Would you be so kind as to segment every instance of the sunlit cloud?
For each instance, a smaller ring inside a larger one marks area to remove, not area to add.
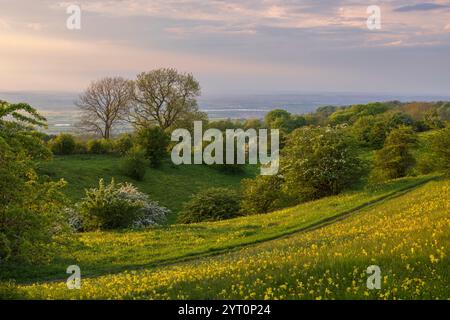
[[[0,74],[0,89],[46,89],[79,90],[93,79],[112,74],[134,77],[137,72],[158,67],[175,67],[183,71],[192,72],[202,80],[207,89],[223,90],[227,87],[272,89],[274,85],[285,89],[352,90],[373,87],[360,81],[362,75],[379,73],[377,88],[413,88],[411,65],[420,65],[436,75],[426,84],[431,88],[442,88],[446,79],[450,81],[450,67],[448,57],[450,53],[450,10],[448,1],[412,1],[388,0],[379,2],[381,9],[381,30],[372,31],[367,29],[367,2],[356,0],[207,0],[77,0],[82,9],[82,30],[73,32],[66,29],[67,7],[73,1],[43,0],[3,0],[0,15]],[[385,78],[385,74],[390,74],[390,85]],[[421,88],[418,73],[416,87]]]

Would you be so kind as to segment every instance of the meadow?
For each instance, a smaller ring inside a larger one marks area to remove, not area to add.
[[[294,207],[263,215],[247,216],[224,221],[192,224],[188,225],[174,224],[143,231],[109,231],[80,233],[69,251],[61,249],[58,257],[50,264],[37,265],[13,264],[1,268],[1,279],[6,280],[12,278],[19,283],[62,279],[66,278],[65,269],[68,265],[77,264],[82,268],[84,276],[95,276],[127,270],[161,265],[212,254],[217,254],[248,245],[266,241],[333,222],[361,209],[400,195],[436,177],[435,175],[404,178],[359,190],[349,191],[343,194],[305,203]]]
[[[55,180],[63,179],[68,183],[63,192],[73,201],[78,201],[84,197],[86,189],[97,186],[100,178],[108,182],[114,178],[117,183],[130,182],[149,195],[151,199],[170,209],[171,213],[168,217],[168,224],[175,223],[178,211],[182,209],[182,204],[190,199],[190,197],[203,188],[216,187],[225,187],[237,190],[242,179],[255,177],[258,169],[254,166],[246,166],[245,172],[238,174],[226,174],[203,165],[186,165],[176,166],[171,163],[167,162],[160,168],[148,168],[144,181],[136,181],[122,174],[120,167],[121,158],[113,155],[73,155],[69,156],[56,156],[52,161],[40,163],[39,172]]]
[[[397,196],[360,209],[343,219],[321,227],[307,229],[289,236],[240,249],[230,253],[154,268],[148,268],[84,279],[81,290],[68,290],[64,281],[20,286],[15,292],[17,296],[35,299],[241,299],[446,299],[450,297],[448,286],[450,275],[448,253],[450,218],[450,180],[440,180],[431,182]],[[313,224],[315,212],[334,214],[347,207],[352,195],[344,195],[321,200],[284,211],[269,214],[265,217],[251,217],[213,224],[200,224],[192,228],[232,225],[258,224],[265,220],[266,229],[277,229],[268,222],[287,221],[294,216],[300,221],[308,221]],[[371,265],[379,265],[382,271],[382,290],[368,290],[366,286],[366,268]],[[367,201],[374,197],[373,193],[353,194],[353,200]],[[108,246],[102,241],[102,250],[108,251]],[[141,239],[149,237],[152,232],[145,236],[141,235]],[[225,239],[215,238],[223,243]]]

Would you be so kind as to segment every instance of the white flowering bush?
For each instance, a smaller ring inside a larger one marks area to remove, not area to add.
[[[68,220],[69,226],[75,231],[82,231],[83,229],[83,220],[76,208],[72,208],[68,207],[70,208],[65,208],[65,212]]]
[[[159,206],[158,202],[151,201],[147,195],[141,192],[133,185],[129,183],[125,183],[119,188],[119,192],[118,196],[123,199],[132,203],[138,203],[141,207],[138,211],[137,217],[133,223],[131,227],[134,229],[139,229],[154,226],[160,225],[166,222],[167,215],[170,213],[170,210],[164,207]]]
[[[136,187],[129,183],[117,184],[113,180],[107,186],[101,178],[98,188],[93,188],[86,191],[86,197],[76,207],[83,224],[82,230],[86,231],[95,230],[105,230],[129,228],[142,228],[159,225],[165,222],[167,214],[170,212],[167,208],[161,207],[155,202],[151,201],[147,195],[139,191]],[[74,216],[72,225],[76,224],[80,221]]]

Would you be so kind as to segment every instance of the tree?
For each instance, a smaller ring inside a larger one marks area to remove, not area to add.
[[[411,128],[412,127],[402,126],[393,130],[392,130],[388,136],[382,149],[375,153],[373,178],[376,180],[385,180],[398,178],[406,176],[408,170],[414,166],[415,160],[410,151],[411,146],[416,142],[416,138],[414,132]]]
[[[105,139],[109,139],[114,126],[126,118],[129,111],[130,105],[133,95],[133,82],[120,77],[109,78],[109,77],[91,83],[84,93],[79,98],[76,104],[82,113],[79,125],[82,128],[100,135]]]
[[[352,132],[359,144],[375,149],[380,149],[383,145],[389,130],[388,124],[386,120],[382,117],[369,115],[360,117],[350,128]]]
[[[11,104],[5,101],[0,100],[0,137],[3,137],[10,148],[15,154],[23,153],[31,159],[49,159],[51,156],[51,152],[45,145],[43,138],[43,134],[35,130],[35,126],[42,127],[46,127],[46,119],[42,116],[32,107],[26,103]]]
[[[288,112],[284,110],[280,109],[275,109],[267,113],[264,120],[268,128],[273,129],[278,129],[289,132],[292,128],[291,127],[291,114]]]
[[[194,118],[205,116],[198,109],[196,97],[200,95],[200,85],[191,74],[180,73],[174,69],[159,69],[139,74],[135,82],[136,88],[134,96],[134,100],[135,104],[130,115],[130,120],[136,127],[147,127],[150,125],[156,124],[165,130],[174,126],[177,122],[195,115]]]
[[[164,158],[167,156],[168,152],[167,148],[168,148],[170,141],[168,134],[164,130],[159,127],[153,126],[155,127],[143,128],[139,129],[136,139],[138,144],[145,152],[145,156],[150,162],[150,166],[156,168],[160,166]]]
[[[436,132],[436,133],[431,139],[431,144],[432,150],[436,157],[435,159],[437,163],[437,167],[444,170],[448,176],[450,173],[450,127],[448,124],[447,127]]]
[[[60,236],[67,234],[67,224],[65,220],[64,210],[66,203],[65,198],[60,190],[64,185],[63,180],[57,183],[45,181],[36,174],[35,167],[35,159],[44,159],[50,157],[51,153],[46,147],[34,126],[45,127],[45,118],[38,114],[37,110],[26,104],[10,104],[0,100],[0,263],[9,260],[24,262],[33,262],[45,260],[50,257],[50,253],[57,247],[61,248],[61,243],[56,243]]]
[[[51,140],[49,144],[51,149],[54,154],[61,155],[69,155],[74,153],[76,148],[76,142],[73,136],[69,134],[61,133],[53,139]]]
[[[282,150],[281,159],[281,173],[285,180],[284,187],[287,193],[298,198],[298,200],[308,200],[339,193],[346,187],[356,182],[360,179],[362,170],[362,164],[354,147],[354,143],[346,134],[344,129],[338,128],[313,128],[309,127],[296,130],[289,136],[286,147]]]

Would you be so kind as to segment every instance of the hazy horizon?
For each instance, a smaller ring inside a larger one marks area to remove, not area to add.
[[[446,96],[424,95],[404,95],[345,93],[304,93],[272,93],[258,94],[244,93],[205,95],[198,98],[200,110],[206,112],[210,119],[224,119],[229,118],[234,119],[263,118],[268,111],[275,109],[283,109],[295,114],[302,114],[315,111],[319,106],[330,105],[341,106],[355,104],[361,104],[378,101],[387,101],[398,100],[403,102],[418,101],[434,101],[443,100],[450,101],[450,94]],[[21,102],[26,102],[37,108],[48,119],[48,126],[47,133],[55,134],[61,132],[71,132],[79,118],[78,110],[73,103],[77,97],[77,93],[34,92],[8,93],[0,91],[0,100],[5,100],[16,103]]]

